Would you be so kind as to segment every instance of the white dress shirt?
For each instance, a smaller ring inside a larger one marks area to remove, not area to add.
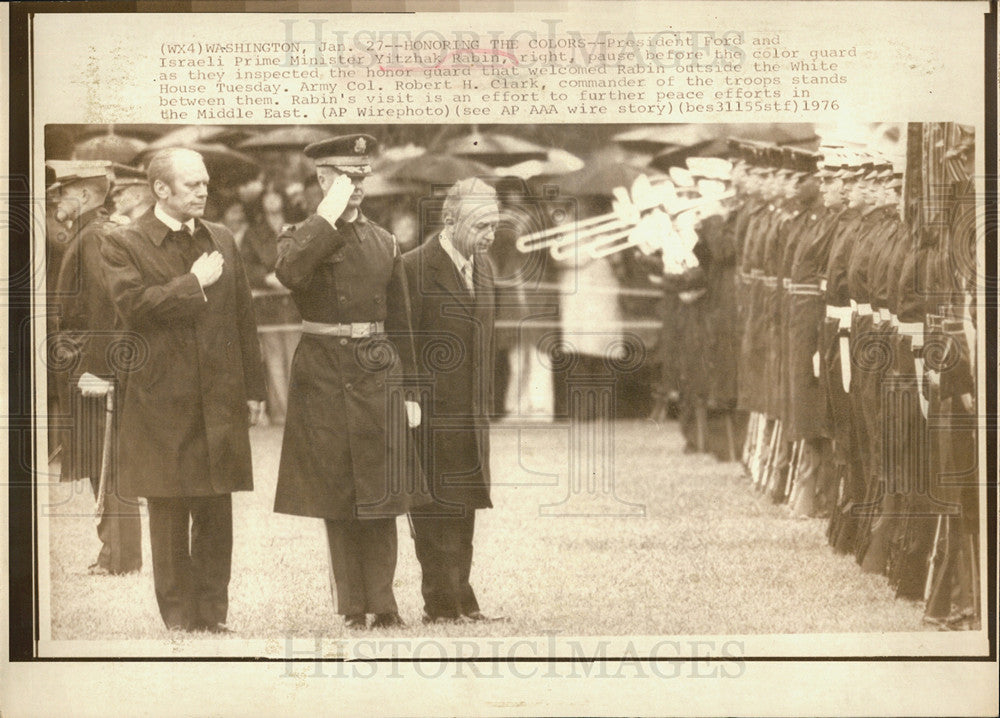
[[[464,282],[468,291],[474,295],[473,266],[473,262],[472,258],[466,258],[456,249],[448,237],[441,235],[440,238],[441,246],[452,260]]]
[[[161,209],[161,207],[158,202],[154,207],[154,213],[155,217],[165,224],[172,231],[177,232],[183,227],[187,228],[189,232],[193,235],[195,230],[195,223],[193,218],[183,223],[171,216]]]

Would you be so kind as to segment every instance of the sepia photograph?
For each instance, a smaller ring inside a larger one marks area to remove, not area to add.
[[[175,3],[16,2],[0,8],[9,78],[7,173],[0,173],[0,232],[4,232],[6,482],[0,711],[4,716],[205,715],[995,715],[997,691],[996,276],[996,65],[996,5],[985,2],[667,2],[403,0]]]
[[[977,290],[973,128],[956,123],[872,123],[770,124],[267,126],[49,125],[45,128],[48,472],[42,508],[49,521],[50,640],[169,639],[359,636],[623,636],[981,631],[981,469],[977,449]]]

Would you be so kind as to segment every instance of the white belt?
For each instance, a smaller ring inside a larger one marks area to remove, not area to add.
[[[309,334],[329,336],[337,336],[355,338],[366,338],[384,332],[384,322],[370,322],[343,324],[330,324],[303,320],[302,325],[302,331]]]
[[[852,306],[858,315],[863,316],[867,316],[872,314],[873,312],[871,305],[868,303],[863,303],[863,304],[852,302]]]
[[[826,317],[830,319],[836,319],[842,322],[849,321],[851,314],[851,308],[847,306],[826,305]]]
[[[889,310],[885,308],[879,308],[878,313],[879,317],[882,322],[889,321],[891,317],[891,314]]]
[[[889,321],[892,327],[898,329],[900,323],[896,314],[890,313]]]
[[[806,295],[821,296],[823,293],[820,287],[817,283],[792,283],[790,282],[785,285],[785,289],[791,294],[796,295]]]
[[[821,291],[826,292],[827,288],[828,282],[826,279],[822,279],[819,284],[820,288]]]

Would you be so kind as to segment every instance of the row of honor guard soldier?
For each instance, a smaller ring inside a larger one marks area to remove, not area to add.
[[[967,311],[970,262],[955,262],[955,255],[974,245],[974,229],[953,204],[949,232],[932,232],[901,204],[902,175],[887,160],[871,157],[844,157],[828,149],[817,172],[819,155],[743,143],[735,175],[743,200],[736,212],[741,254],[741,303],[740,406],[753,413],[743,456],[756,485],[800,515],[830,515],[828,536],[835,550],[854,553],[864,570],[885,573],[901,597],[927,600],[927,620],[951,626],[976,620],[976,530],[979,512],[974,487],[948,479],[974,472],[974,435],[955,418],[972,412],[974,336]],[[930,431],[931,421],[943,426],[951,422],[950,431]],[[762,382],[758,358],[765,357]]]

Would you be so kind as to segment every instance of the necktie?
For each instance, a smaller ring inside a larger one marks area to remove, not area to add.
[[[183,226],[178,230],[172,231],[170,235],[174,242],[186,266],[190,267],[193,263],[206,249],[198,238],[194,237],[187,226]]]
[[[474,296],[475,294],[473,278],[473,263],[471,259],[466,261],[463,267],[463,277],[468,291]]]

